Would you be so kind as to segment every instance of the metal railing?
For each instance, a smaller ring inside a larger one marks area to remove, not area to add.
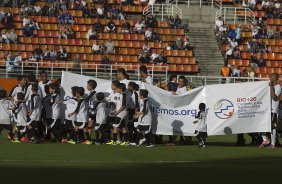
[[[155,5],[150,5],[146,6],[143,10],[143,15],[153,15],[161,18],[161,20],[169,16],[179,15],[177,16],[182,19],[182,10],[178,7],[176,5],[168,4],[153,4]]]
[[[231,23],[235,24],[239,23],[243,23],[245,24],[250,23],[252,24],[255,20],[255,15],[253,11],[251,9],[247,8],[229,7],[221,7],[216,13],[215,22],[219,17],[223,18],[223,19],[225,23]]]
[[[140,64],[135,65],[123,64],[85,64],[81,63],[79,66],[75,67],[73,63],[67,62],[55,62],[57,63],[52,62],[48,63],[44,62],[29,62],[28,64],[22,63],[11,71],[6,70],[6,65],[0,65],[1,70],[0,75],[7,78],[14,77],[20,74],[26,74],[33,73],[37,76],[39,75],[40,71],[44,70],[48,72],[49,76],[53,79],[56,78],[60,78],[62,71],[70,71],[78,74],[92,76],[97,77],[106,78],[110,80],[116,78],[116,70],[120,68],[125,68],[126,71],[130,73],[128,74],[135,79],[139,80],[140,78],[139,68]],[[168,67],[160,65],[147,65],[148,72],[154,80],[159,80],[158,76],[164,76],[161,78],[168,78]],[[64,67],[60,67],[61,64]]]
[[[187,4],[188,9],[190,6],[191,5],[199,5],[201,7],[204,5],[209,5],[212,7],[210,8],[218,7],[216,8],[221,8],[222,6],[222,0],[167,0],[167,4],[176,4],[177,7],[179,3],[180,4]]]

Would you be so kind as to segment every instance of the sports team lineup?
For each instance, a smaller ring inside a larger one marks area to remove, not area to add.
[[[71,97],[64,98],[62,91],[65,90],[61,87],[60,80],[52,81],[48,79],[47,72],[41,71],[39,81],[34,74],[24,75],[18,75],[18,84],[9,93],[0,87],[0,134],[3,138],[7,133],[7,139],[16,144],[20,143],[45,144],[49,142],[54,142],[70,144],[100,145],[141,146],[152,147],[158,144],[163,144],[172,146],[178,144],[192,144],[192,136],[183,136],[169,135],[168,140],[164,143],[162,135],[153,135],[151,127],[154,123],[152,120],[152,112],[155,109],[150,108],[148,102],[149,92],[142,85],[142,83],[153,85],[153,79],[148,75],[146,66],[141,65],[139,69],[142,79],[140,87],[136,82],[130,80],[124,68],[117,69],[117,79],[112,81],[108,91],[100,92],[96,92],[97,82],[93,79],[85,81],[86,89],[80,86],[71,86]],[[280,132],[278,121],[279,101],[281,92],[281,88],[278,78],[278,74],[272,73],[269,84],[271,97],[271,132],[249,133],[252,145],[256,145],[261,148],[274,148],[280,145],[278,139]],[[207,130],[207,108],[204,102],[198,104],[198,111],[194,113],[195,119],[192,123],[196,124],[195,135],[198,148],[206,148]],[[179,95],[188,91],[187,86],[187,79],[183,76],[171,75],[168,82],[168,91],[173,95]],[[238,134],[236,145],[241,146],[245,144],[244,134]],[[238,99],[238,102],[248,101],[253,99]]]

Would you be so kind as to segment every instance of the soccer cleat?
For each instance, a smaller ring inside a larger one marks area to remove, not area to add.
[[[274,149],[275,147],[275,145],[271,144],[268,146],[267,147],[267,148]]]
[[[22,137],[20,141],[26,143],[24,142],[29,142],[29,141],[26,137]]]
[[[130,143],[125,141],[120,144],[122,146],[128,146],[129,144]]]
[[[101,143],[97,141],[93,143],[96,145],[100,145]]]
[[[117,142],[115,142],[112,140],[108,142],[107,141],[106,145],[117,145]]]
[[[145,147],[154,147],[154,144],[150,144]]]
[[[91,141],[87,140],[85,141],[81,144],[90,145],[93,143]]]
[[[146,139],[144,138],[139,140],[139,145],[141,145],[145,143]]]
[[[138,145],[134,142],[130,142],[132,143],[129,143],[129,145],[134,146]]]
[[[68,142],[67,139],[63,139],[62,138],[61,143],[67,143]]]
[[[67,142],[67,143],[72,144],[76,144],[76,142],[72,140],[68,141]]]
[[[17,139],[16,139],[11,141],[14,143],[20,143],[22,142]]]
[[[120,145],[121,143],[122,145],[122,141],[118,140],[117,139],[116,144]]]
[[[263,148],[269,145],[271,143],[268,141],[263,141],[259,146],[259,148]]]

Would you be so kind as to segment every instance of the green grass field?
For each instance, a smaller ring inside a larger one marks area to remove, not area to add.
[[[210,182],[215,183],[251,183],[275,181],[281,181],[282,155],[282,148],[270,149],[262,149],[250,146],[238,147],[233,146],[236,139],[234,135],[230,136],[219,136],[209,137],[206,150],[198,148],[194,145],[184,146],[170,146],[158,145],[152,148],[127,146],[129,147],[115,146],[97,145],[75,145],[52,143],[46,143],[35,145],[27,143],[14,144],[3,138],[0,139],[0,183],[7,183],[11,184],[22,183],[50,183],[48,184],[92,183],[169,183],[173,184],[181,181],[187,183],[195,182],[198,183],[205,183]]]

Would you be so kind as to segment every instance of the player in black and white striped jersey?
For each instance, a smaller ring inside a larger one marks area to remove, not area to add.
[[[87,126],[87,130],[91,137],[93,125],[95,124],[95,118],[96,120],[95,114],[91,113],[90,110],[91,108],[92,110],[97,102],[96,97],[96,92],[95,90],[97,86],[97,82],[94,80],[91,80],[87,81],[87,90],[89,91],[89,95],[85,98],[85,102],[87,103],[88,111],[88,118],[89,118]],[[96,136],[97,138],[97,135]],[[99,135],[98,136],[99,138]]]
[[[20,75],[16,78],[18,79],[18,84],[12,88],[12,90],[10,92],[9,96],[13,98],[15,100],[17,100],[17,94],[20,92],[24,94],[25,96],[27,89],[27,77],[24,75]]]

